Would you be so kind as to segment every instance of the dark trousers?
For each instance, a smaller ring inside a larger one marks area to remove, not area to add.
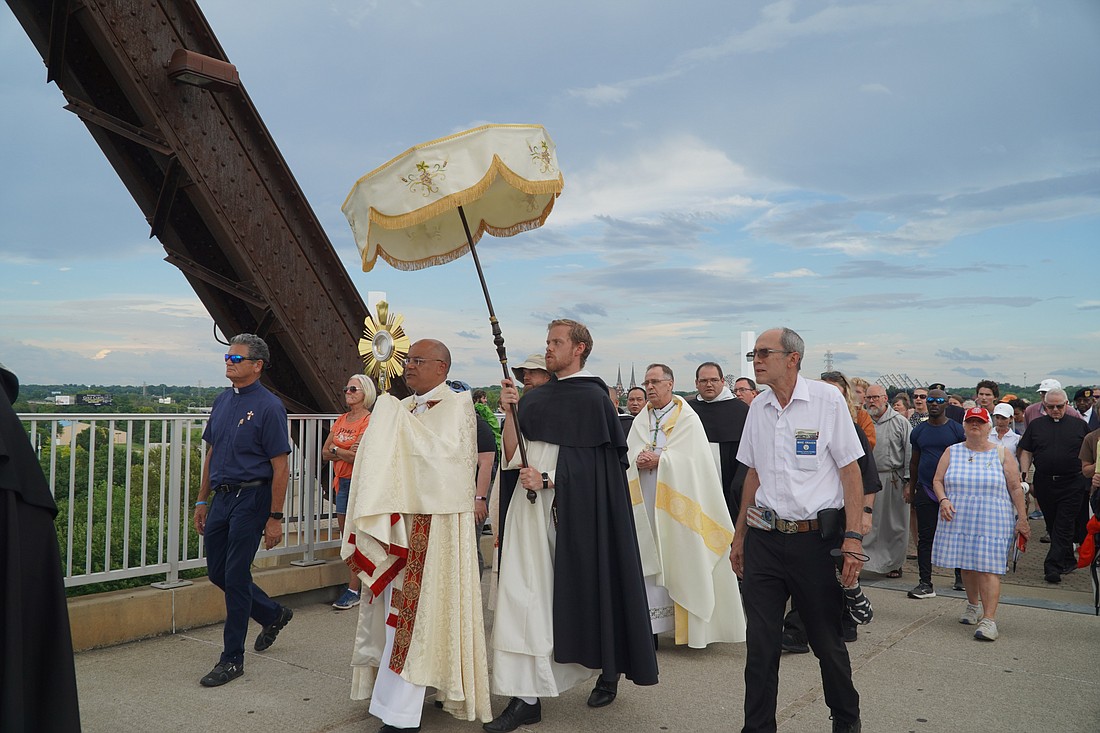
[[[916,514],[918,535],[916,544],[919,582],[932,585],[932,565],[931,558],[934,539],[939,519],[939,505],[924,497],[919,495],[913,499],[913,506]],[[925,490],[919,487],[917,489],[918,495]]]
[[[1055,481],[1049,476],[1037,471],[1034,477],[1034,493],[1044,517],[1044,522],[1051,541],[1044,565],[1044,574],[1060,574],[1076,567],[1076,557],[1073,550],[1073,543],[1083,541],[1088,517],[1088,491],[1089,481],[1082,474]]]
[[[250,617],[264,627],[278,620],[281,606],[273,601],[252,581],[251,568],[270,511],[271,490],[269,485],[214,494],[204,532],[209,579],[225,592],[226,620],[223,635],[224,648],[220,661],[243,663],[244,642]]]
[[[747,620],[745,721],[742,733],[776,732],[776,705],[784,612],[789,597],[803,612],[802,619],[808,641],[819,662],[825,698],[835,720],[847,723],[859,719],[859,696],[853,685],[849,655],[840,633],[843,603],[841,590],[835,574],[836,565],[829,553],[838,543],[824,541],[817,531],[787,535],[776,531],[763,531],[749,528],[745,537],[743,592]]]

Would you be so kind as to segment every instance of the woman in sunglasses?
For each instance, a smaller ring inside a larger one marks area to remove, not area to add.
[[[360,441],[370,419],[370,411],[377,397],[377,391],[374,382],[364,374],[356,374],[349,378],[344,389],[345,401],[349,410],[336,419],[322,450],[324,460],[333,462],[334,488],[336,493],[335,508],[341,537],[343,537],[348,503],[348,496],[354,461]],[[339,610],[349,609],[360,604],[360,579],[349,567],[349,581],[347,589],[332,606]]]

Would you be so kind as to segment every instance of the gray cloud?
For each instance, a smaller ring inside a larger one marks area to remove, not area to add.
[[[703,362],[712,361],[721,364],[723,361],[723,357],[717,354],[710,352],[691,352],[683,354],[683,360],[693,363],[697,365]]]
[[[467,339],[476,340],[481,338],[481,336],[475,332],[471,331],[464,331],[466,330],[456,332],[456,335],[462,338]]]
[[[1068,367],[1054,370],[1050,373],[1067,377],[1073,379],[1096,379],[1100,378],[1100,370],[1078,367]]]
[[[954,367],[951,371],[979,379],[987,377],[988,373],[984,369],[978,368],[972,368]]]
[[[832,358],[835,362],[851,362],[859,359],[859,355],[851,352],[837,352],[831,352]]]
[[[948,361],[965,362],[985,362],[994,361],[998,358],[992,355],[974,354],[956,347],[949,351],[941,349],[935,352],[935,356]]]
[[[1005,269],[1004,265],[987,264],[983,263],[949,268],[939,267],[930,267],[927,263],[918,261],[906,262],[863,259],[843,261],[827,277],[833,279],[871,279],[875,278],[896,279],[930,279]]]

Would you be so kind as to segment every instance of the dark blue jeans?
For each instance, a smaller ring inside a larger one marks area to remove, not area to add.
[[[225,592],[226,618],[223,636],[224,647],[220,662],[243,663],[244,643],[250,617],[263,627],[277,621],[281,606],[273,601],[252,581],[251,568],[270,511],[271,489],[267,486],[242,489],[238,492],[221,492],[214,494],[204,531],[209,579]]]

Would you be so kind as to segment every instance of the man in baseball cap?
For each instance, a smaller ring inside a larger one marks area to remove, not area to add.
[[[1093,405],[1095,400],[1094,389],[1085,387],[1076,391],[1073,400],[1075,407],[1085,421],[1089,422],[1093,414]]]

